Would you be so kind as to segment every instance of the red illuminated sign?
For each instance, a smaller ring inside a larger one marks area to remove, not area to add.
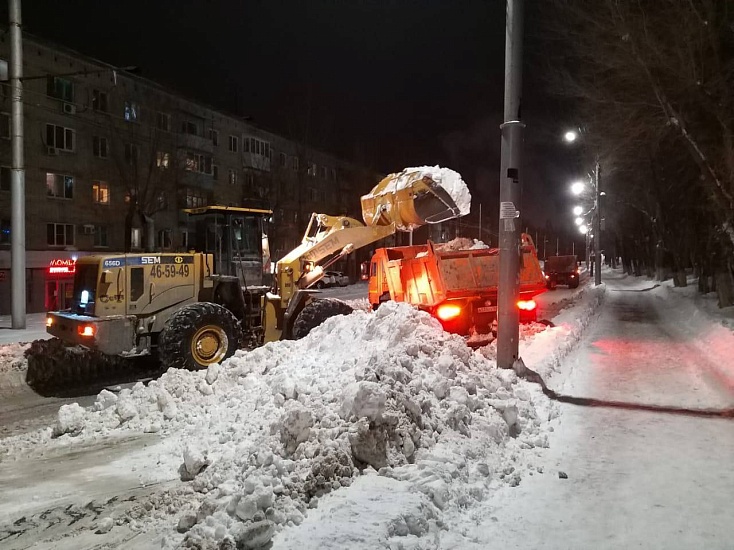
[[[48,269],[48,273],[51,275],[63,276],[64,275],[73,275],[75,272],[75,266],[76,260],[72,259],[62,259],[54,259],[50,261]]]

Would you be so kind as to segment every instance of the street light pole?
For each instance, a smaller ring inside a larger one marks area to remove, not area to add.
[[[594,178],[595,208],[594,239],[595,261],[595,286],[601,285],[601,225],[600,192],[600,164],[597,156],[595,163]]]
[[[507,0],[506,5],[505,93],[504,100],[504,121],[500,128],[502,132],[501,145],[499,240],[498,319],[497,364],[500,368],[512,368],[519,357],[519,312],[516,304],[519,291],[519,271],[521,247],[519,229],[519,209],[521,182],[521,148],[524,125],[520,120],[520,98],[522,67],[522,48],[523,0]]]
[[[10,54],[11,119],[11,325],[12,329],[26,329],[26,293],[25,222],[25,187],[24,174],[22,80],[22,57],[21,12],[20,0],[9,0]]]

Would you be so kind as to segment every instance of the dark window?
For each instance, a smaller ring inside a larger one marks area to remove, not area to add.
[[[48,146],[67,151],[75,151],[75,130],[51,124],[46,124],[46,145]]]
[[[94,111],[103,112],[108,112],[108,102],[107,93],[99,90],[94,89],[92,97],[92,107]]]
[[[73,83],[69,80],[58,77],[48,77],[48,95],[61,100],[69,102],[73,102],[74,97],[73,94]]]
[[[9,113],[0,113],[0,138],[6,139],[10,139],[10,123],[11,119]]]
[[[193,122],[189,121],[182,121],[182,133],[192,135],[198,136],[199,134],[197,125]]]
[[[125,143],[125,159],[127,163],[132,164],[138,161],[138,145],[130,143]]]
[[[218,146],[218,136],[219,134],[217,130],[213,129],[209,129],[209,136],[214,146]]]
[[[74,226],[71,224],[65,224],[47,223],[47,244],[53,246],[69,246],[74,245]]]
[[[11,185],[11,168],[3,165],[0,169],[0,191],[10,191]]]
[[[229,146],[229,151],[237,153],[238,151],[238,146],[239,140],[237,136],[234,136],[230,135],[228,144]]]
[[[131,267],[130,284],[130,301],[134,302],[138,300],[143,294],[144,290],[144,268],[140,267]]]
[[[159,112],[157,114],[157,128],[166,131],[170,131],[171,125],[171,118],[170,114]]]
[[[95,229],[94,242],[94,247],[108,247],[108,233],[107,226],[102,225],[98,225]]]
[[[108,158],[108,142],[106,137],[93,136],[93,152],[94,156],[101,158]]]
[[[0,244],[10,244],[11,224],[11,219],[2,219],[0,222]]]

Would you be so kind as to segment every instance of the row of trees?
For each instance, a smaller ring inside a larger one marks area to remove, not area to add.
[[[720,307],[734,305],[734,4],[727,0],[554,0],[543,4],[543,21],[549,31],[546,36],[547,73],[555,92],[574,103],[574,110],[578,112],[590,161],[597,155],[603,168],[602,186],[606,244],[615,243],[628,268],[660,277],[672,271],[677,285],[685,285],[685,271],[693,267],[699,276],[700,291],[717,290]]]

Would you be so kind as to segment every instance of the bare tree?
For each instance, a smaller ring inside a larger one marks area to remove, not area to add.
[[[682,269],[697,255],[690,253],[701,243],[718,243],[709,269],[713,269],[721,307],[734,303],[734,134],[734,9],[728,0],[603,0],[591,3],[580,0],[553,0],[549,5],[548,20],[557,22],[548,35],[554,50],[561,53],[549,73],[557,91],[578,101],[587,127],[589,144],[599,156],[618,193],[645,213],[656,246],[672,258],[677,284],[683,284]]]
[[[152,250],[155,246],[155,231],[152,219],[157,212],[167,209],[171,201],[175,203],[181,171],[187,168],[194,168],[199,159],[182,158],[183,153],[177,150],[174,134],[151,126],[135,123],[127,123],[123,126],[111,122],[110,130],[113,137],[110,153],[115,165],[118,176],[126,194],[125,235],[124,248],[127,253],[132,249],[132,229],[137,226],[136,220],[141,224],[143,232],[143,242],[146,250]]]

